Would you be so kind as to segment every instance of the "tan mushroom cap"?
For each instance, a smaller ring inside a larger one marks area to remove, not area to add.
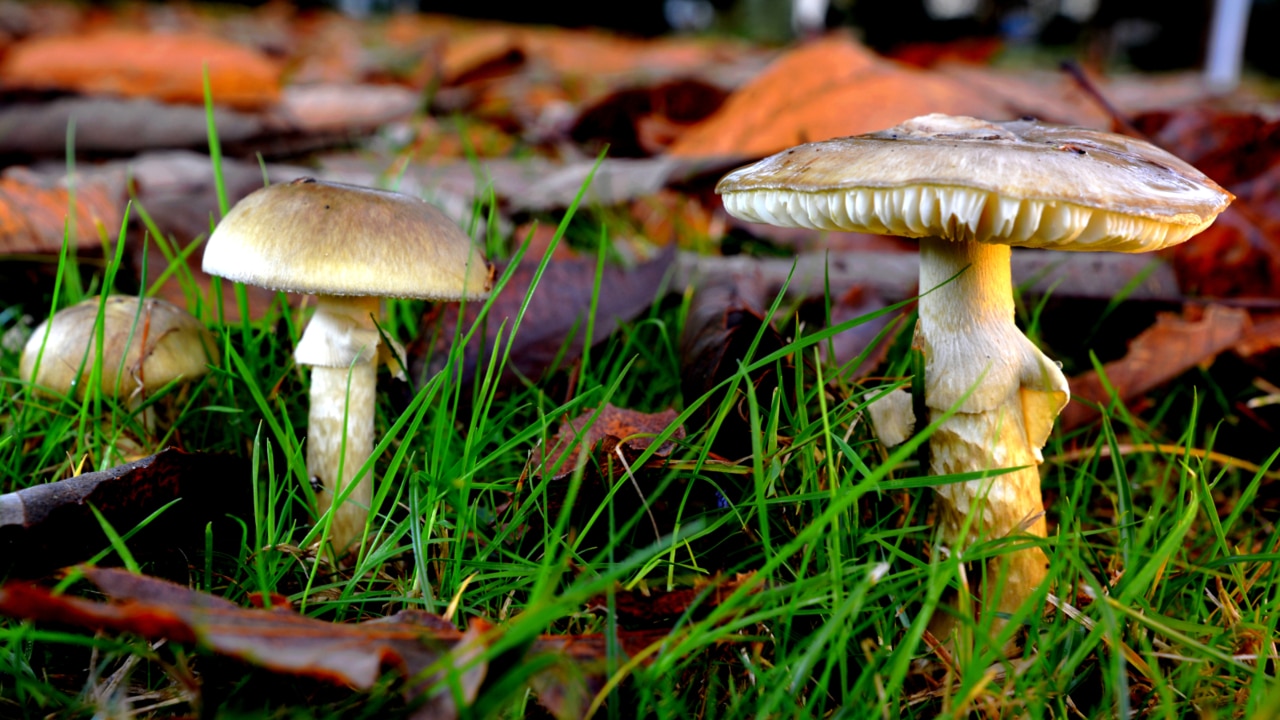
[[[489,267],[468,236],[438,209],[427,202],[403,194],[351,185],[301,178],[291,182],[269,186],[247,195],[221,220],[205,247],[203,271],[239,282],[284,291],[326,295],[381,296],[443,300],[484,298],[492,287]]]
[[[103,320],[103,368],[100,387],[103,396],[116,396],[118,379],[120,397],[128,397],[139,391],[151,392],[176,380],[190,380],[206,374],[209,363],[218,363],[219,352],[214,337],[197,319],[178,307],[159,299],[142,299],[131,296],[111,296],[106,299]],[[101,298],[93,297],[59,311],[36,328],[24,347],[19,369],[21,379],[56,392],[83,394],[96,359],[95,328]],[[40,359],[39,372],[32,378],[38,356]]]
[[[1111,133],[1024,120],[997,122],[935,114],[919,117],[879,132],[806,144],[777,154],[727,175],[717,186],[727,212],[743,219],[776,225],[947,239],[1064,250],[1146,252],[1181,243],[1206,228],[1234,197],[1189,164],[1149,143]]]

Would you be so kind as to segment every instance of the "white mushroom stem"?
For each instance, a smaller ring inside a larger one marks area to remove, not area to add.
[[[299,343],[295,356],[299,363],[312,365],[307,451],[307,471],[320,487],[316,493],[318,515],[323,516],[372,453],[379,335],[373,319],[379,311],[378,298],[318,296],[317,309]],[[332,545],[339,553],[362,534],[370,512],[373,484],[370,471],[334,510],[329,535]]]
[[[957,548],[1024,532],[1044,538],[1046,532],[1038,466],[1043,461],[1041,449],[1068,397],[1068,385],[1059,367],[1030,342],[1015,325],[1009,246],[926,238],[920,244],[921,261],[919,314],[915,342],[925,355],[925,396],[931,423],[953,407],[958,410],[941,424],[930,438],[931,474],[942,475],[1016,467],[1023,469],[989,478],[937,486],[938,521],[943,537]],[[985,609],[1014,612],[1046,576],[1047,557],[1038,548],[1002,554],[989,567]]]

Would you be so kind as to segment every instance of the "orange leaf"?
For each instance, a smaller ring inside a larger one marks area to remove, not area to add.
[[[991,117],[1005,114],[999,105],[940,75],[906,67],[880,58],[844,35],[833,35],[802,46],[783,55],[756,78],[732,94],[718,112],[689,130],[670,147],[671,154],[689,156],[730,155],[763,156],[801,143],[879,130],[897,124],[906,119],[931,112]]]
[[[1170,314],[1159,315],[1155,324],[1134,338],[1125,357],[1104,365],[1105,374],[1119,399],[1127,402],[1199,365],[1211,362],[1220,353],[1232,347],[1244,337],[1250,323],[1248,311],[1217,305],[1206,307],[1203,318],[1192,321]],[[1087,400],[1104,406],[1110,398],[1096,372],[1091,371],[1070,380],[1072,400],[1064,410],[1059,421],[1063,429],[1078,427],[1096,417],[1096,412],[1079,400]]]
[[[11,48],[0,68],[0,83],[9,88],[41,90],[63,90],[91,94],[110,94],[128,97],[149,97],[172,102],[203,103],[203,73],[206,66],[215,102],[252,110],[275,102],[280,94],[279,67],[259,52],[206,35],[191,33],[162,34],[131,31],[108,31],[86,36],[66,36],[30,39]]]
[[[239,659],[277,673],[305,676],[362,689],[372,688],[384,670],[391,668],[407,680],[401,691],[411,699],[434,687],[445,670],[428,675],[424,672],[447,655],[458,672],[458,683],[464,703],[474,702],[489,667],[485,649],[498,633],[487,621],[473,617],[466,632],[459,632],[450,622],[422,610],[406,609],[388,617],[359,623],[332,623],[298,614],[286,608],[244,609],[225,599],[163,580],[118,570],[82,566],[77,569],[112,600],[107,603],[54,594],[32,583],[10,582],[0,588],[0,615],[116,632],[132,632],[147,638],[199,644],[214,653]],[[550,654],[557,660],[530,678],[540,701],[558,717],[575,717],[603,681],[608,640],[598,635],[543,635],[533,639],[527,654]],[[667,636],[667,629],[617,632],[616,641],[626,654],[637,655]],[[450,718],[458,716],[453,694],[440,690],[418,710],[414,717]],[[566,664],[576,667],[577,672],[564,672]]]
[[[70,198],[68,188],[62,185],[44,186],[27,173],[20,174],[12,171],[0,179],[0,254],[23,254],[56,253],[62,245]],[[89,180],[78,183],[75,194],[75,215],[74,234],[70,237],[76,247],[92,247],[99,245],[99,233],[104,232],[109,237],[115,237],[122,221],[122,204],[118,190],[107,183]]]
[[[551,452],[543,459],[542,468],[555,469],[557,478],[566,477],[572,473],[582,452],[599,452],[601,463],[606,465],[609,455],[619,448],[631,461],[637,459],[653,442],[654,436],[666,430],[677,417],[676,410],[670,409],[657,413],[644,413],[607,404],[596,414],[594,410],[587,411],[578,417],[562,424],[554,439],[547,441]],[[654,452],[653,458],[667,458],[675,448],[675,444],[669,439]],[[684,427],[677,427],[671,438],[680,439],[685,437]],[[575,444],[575,438],[580,436],[582,442]]]

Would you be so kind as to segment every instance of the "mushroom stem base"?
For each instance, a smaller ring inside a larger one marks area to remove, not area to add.
[[[986,478],[936,487],[938,526],[944,540],[959,550],[978,541],[991,541],[1024,533],[1043,538],[1046,532],[1038,466],[1042,459],[1040,450],[1069,394],[1061,370],[1019,331],[1015,323],[1009,247],[928,238],[921,241],[921,293],[915,343],[925,354],[925,397],[932,421],[942,422],[930,439],[930,473],[937,476],[1012,468],[1020,469]],[[989,563],[983,589],[983,612],[1013,613],[1031,596],[1046,576],[1047,559],[1039,547],[1003,553]]]

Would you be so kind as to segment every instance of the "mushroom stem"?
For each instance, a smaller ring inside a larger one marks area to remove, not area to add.
[[[316,493],[318,514],[323,515],[371,455],[373,444],[378,334],[373,318],[378,311],[378,299],[329,296],[318,296],[317,309],[295,353],[299,362],[312,365],[307,450],[307,472],[319,486]],[[365,476],[334,511],[329,535],[332,546],[340,553],[362,533],[371,508],[373,483],[370,473]]]
[[[926,238],[921,240],[920,298],[915,343],[925,354],[925,397],[932,422],[954,407],[956,412],[942,422],[930,439],[930,474],[943,475],[1017,467],[1021,469],[994,477],[936,487],[938,523],[944,539],[959,548],[980,540],[991,540],[1022,532],[1043,538],[1046,534],[1038,466],[1042,460],[1041,449],[1068,396],[1067,382],[1058,366],[1035,347],[1015,325],[1009,246]],[[1001,554],[989,564],[983,608],[1004,613],[1015,612],[1045,578],[1047,559],[1039,548]]]

